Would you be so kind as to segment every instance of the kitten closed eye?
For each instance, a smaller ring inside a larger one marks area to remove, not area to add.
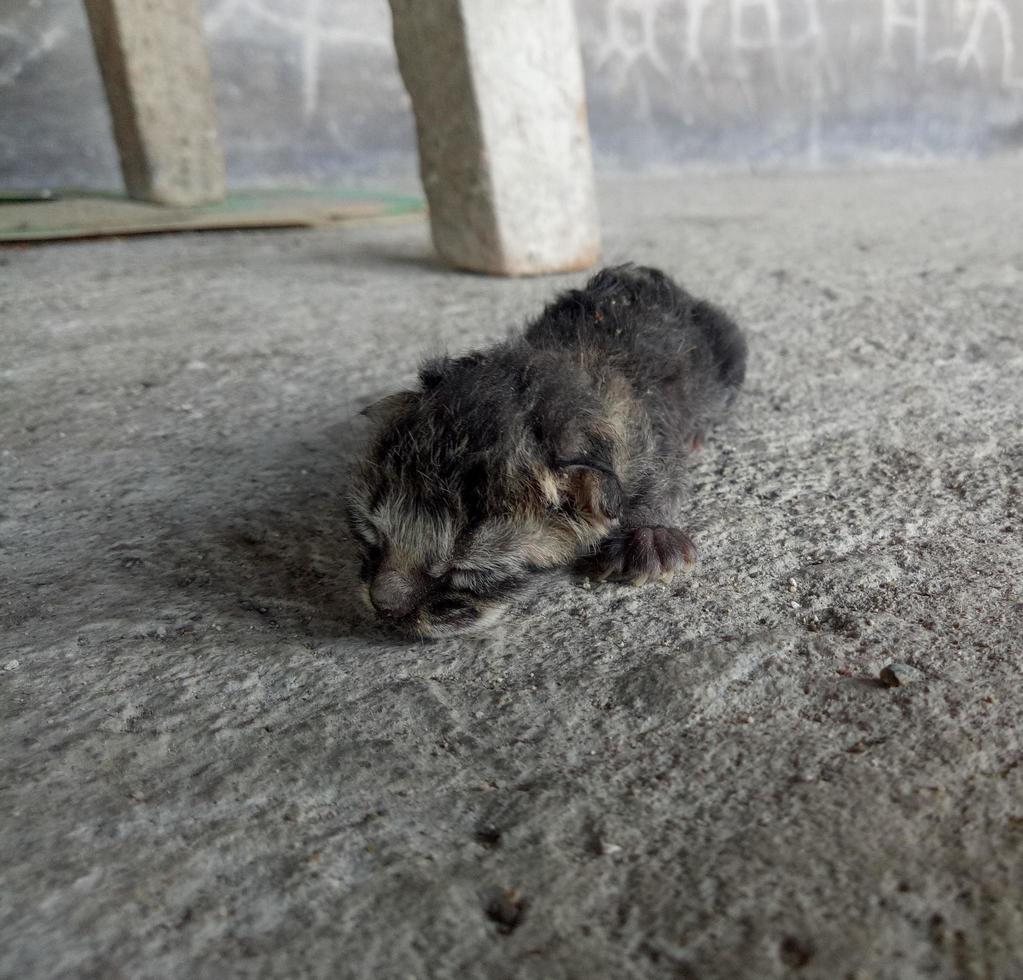
[[[497,573],[477,571],[460,571],[454,570],[448,574],[450,583],[454,588],[465,590],[480,595],[494,594],[505,588],[512,586],[522,580],[522,576],[510,576]]]

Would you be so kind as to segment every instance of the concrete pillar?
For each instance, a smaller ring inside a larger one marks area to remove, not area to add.
[[[422,181],[429,204],[433,239],[440,256],[457,267],[494,274],[519,275],[574,270],[592,265],[599,256],[599,236],[581,60],[571,0],[390,0],[399,65],[415,111]]]
[[[224,195],[224,162],[217,129],[210,76],[197,0],[85,0],[95,49],[108,100],[126,188],[132,198],[173,205],[193,205],[221,200]]]

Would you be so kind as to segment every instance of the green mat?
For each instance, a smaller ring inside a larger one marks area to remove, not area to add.
[[[422,201],[416,197],[330,189],[235,192],[217,204],[195,207],[174,207],[135,201],[118,194],[71,191],[0,191],[0,242],[24,242],[185,231],[260,228],[311,227],[421,213],[425,209]]]

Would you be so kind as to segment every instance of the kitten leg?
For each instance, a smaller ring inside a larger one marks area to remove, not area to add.
[[[640,585],[657,580],[669,582],[677,570],[696,562],[696,548],[691,538],[679,528],[652,524],[622,529],[600,543],[596,553],[580,561],[580,571],[599,580],[610,579]]]

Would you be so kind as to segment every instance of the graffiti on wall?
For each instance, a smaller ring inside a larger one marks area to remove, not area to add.
[[[65,38],[66,30],[62,24],[49,24],[37,31],[20,29],[14,23],[6,24],[0,21],[0,88],[13,85],[32,64],[43,58],[55,49]]]
[[[297,51],[300,66],[302,111],[307,120],[314,116],[319,104],[322,57],[338,57],[343,49],[355,47],[389,49],[391,41],[386,11],[381,7],[365,11],[357,22],[363,26],[353,26],[337,16],[337,5],[324,0],[301,0],[300,4],[285,5],[268,0],[206,0],[204,7],[204,28],[208,36],[215,38],[240,22],[263,26],[275,32]]]
[[[659,93],[682,103],[728,97],[737,89],[752,110],[768,93],[765,82],[778,94],[810,84],[810,94],[848,92],[886,72],[913,73],[922,81],[942,82],[950,71],[966,82],[1015,92],[1023,89],[1023,66],[1017,59],[1017,34],[1023,32],[1023,3],[1014,0],[887,0],[601,0],[595,16],[581,15],[588,67],[606,80],[608,86],[632,100],[632,110],[649,116]]]

